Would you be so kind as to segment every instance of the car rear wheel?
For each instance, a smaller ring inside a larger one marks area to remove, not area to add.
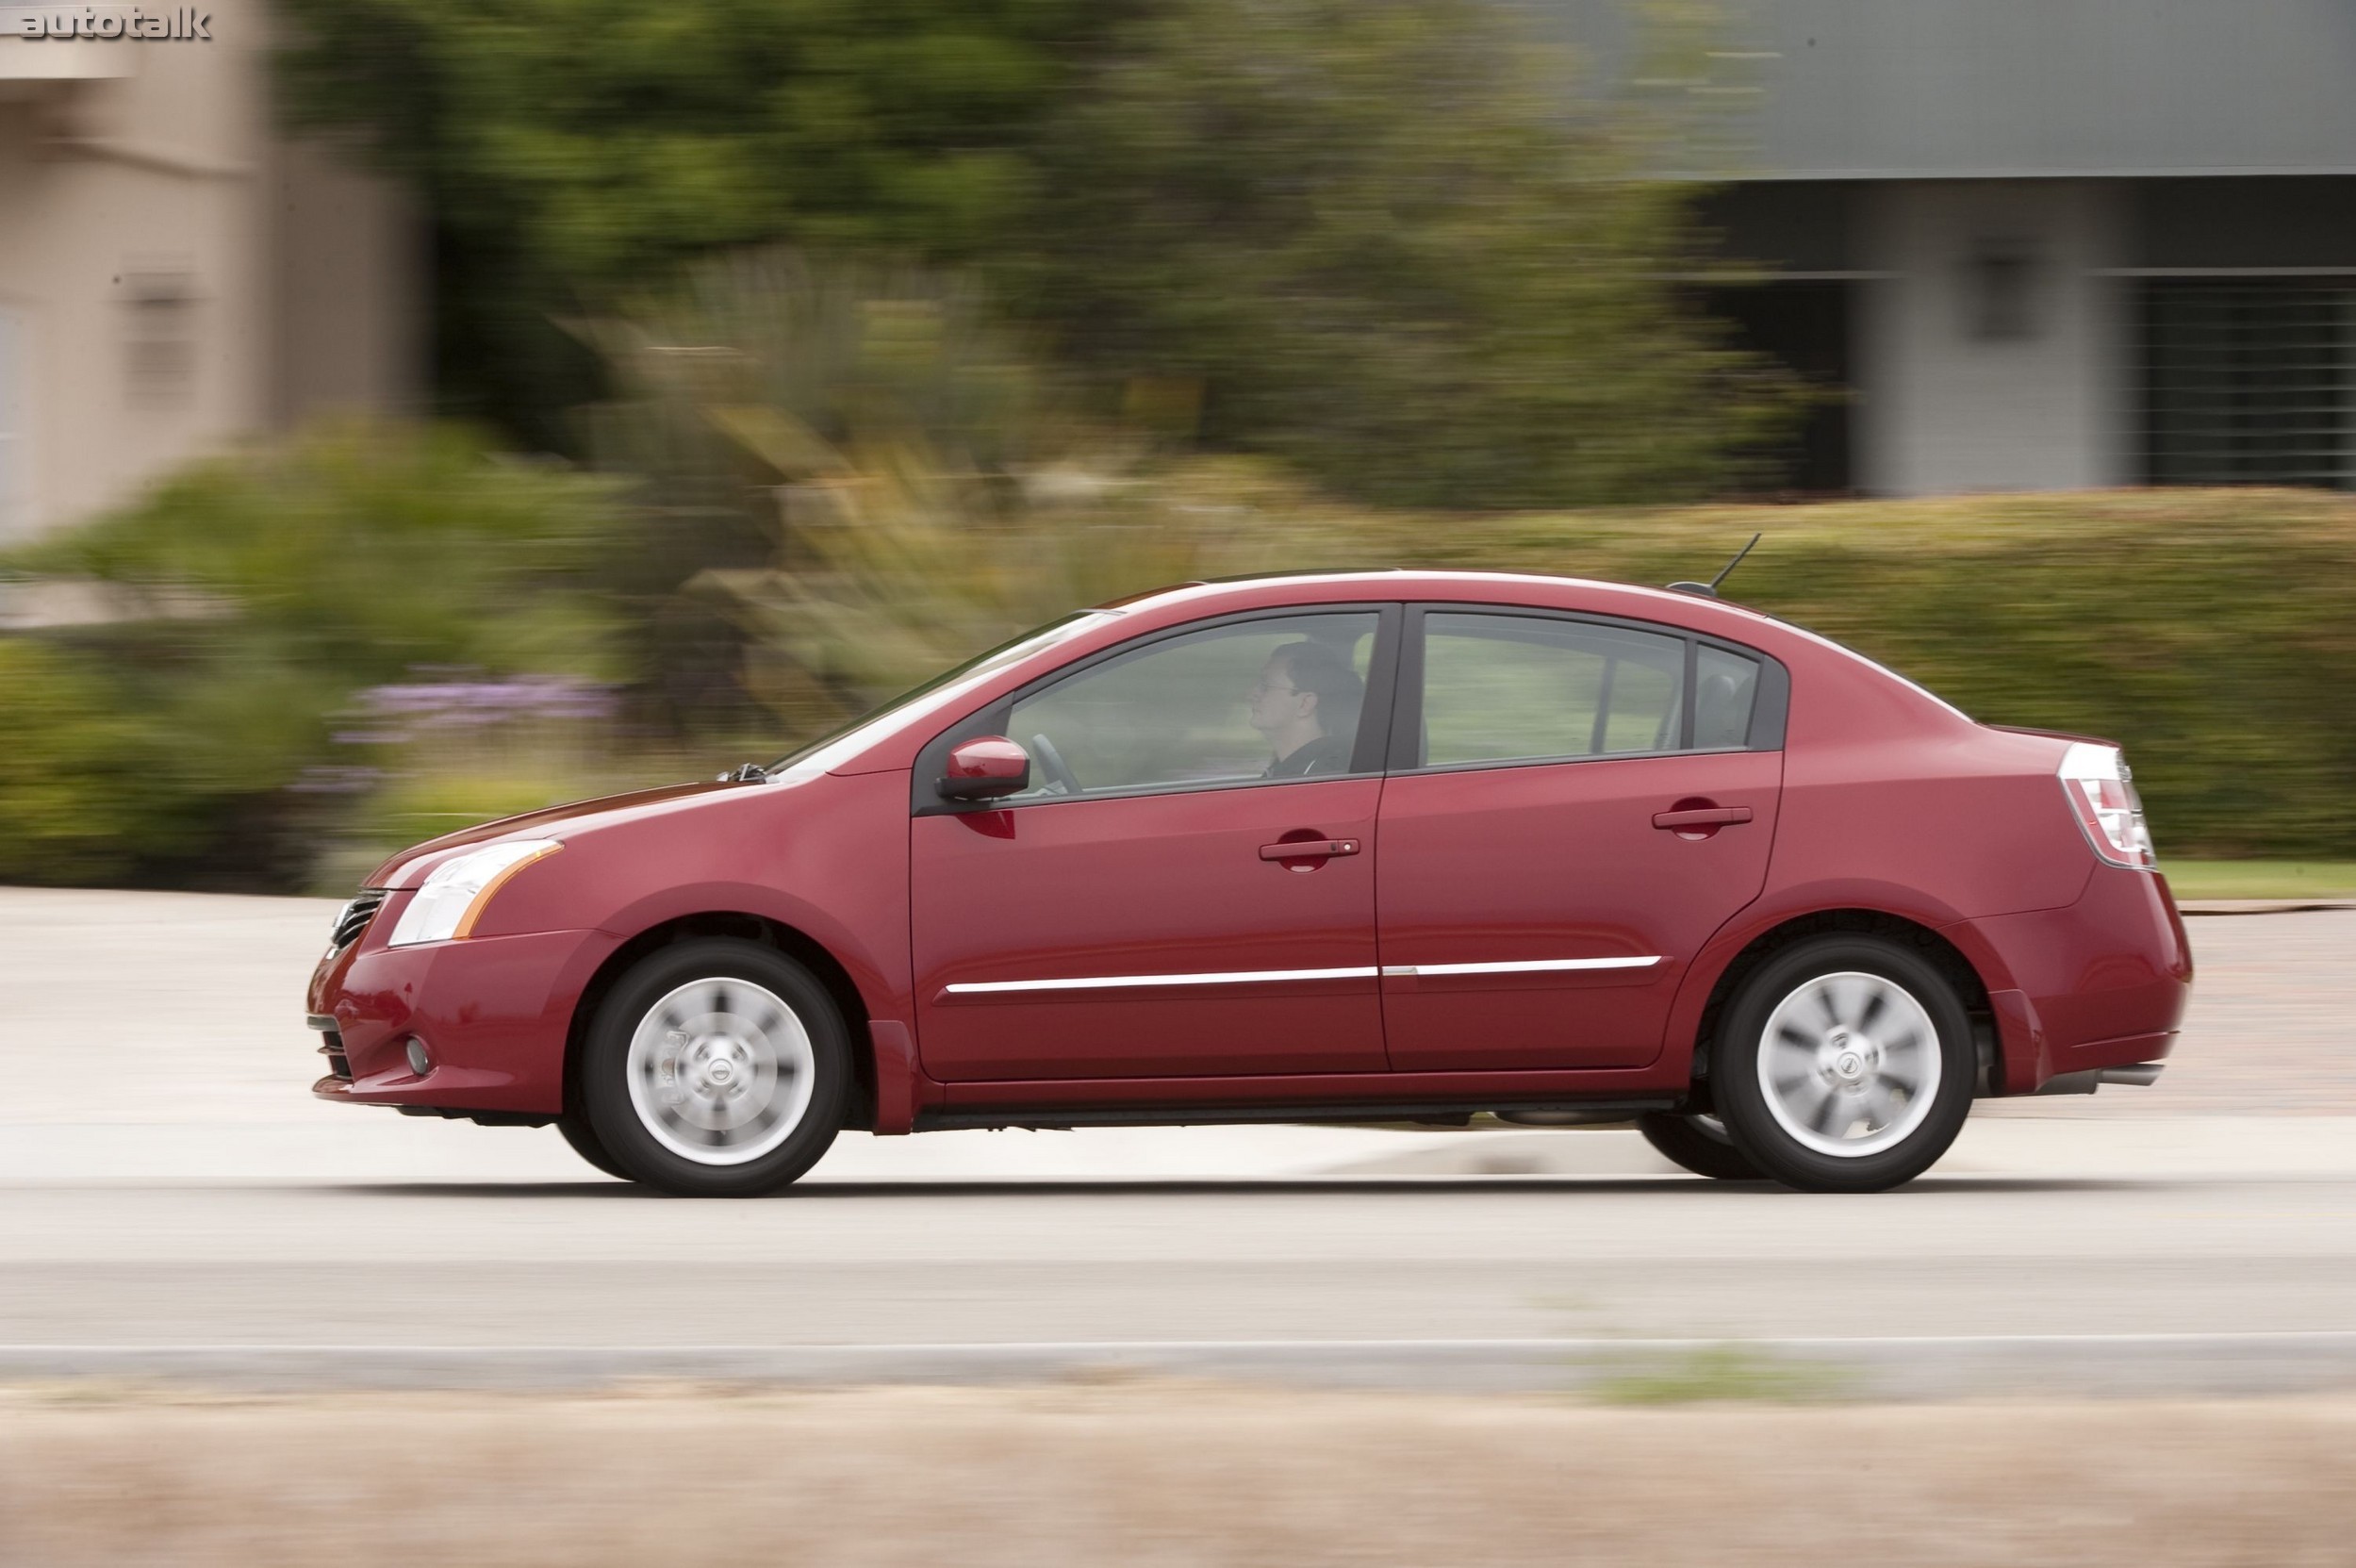
[[[1657,1152],[1691,1173],[1717,1180],[1763,1180],[1765,1174],[1735,1146],[1722,1120],[1714,1115],[1655,1112],[1638,1116],[1638,1128],[1643,1137]]]
[[[634,966],[601,1006],[585,1041],[581,1092],[597,1140],[627,1176],[681,1196],[751,1197],[776,1191],[801,1176],[826,1152],[840,1127],[849,1079],[847,1030],[826,989],[805,968],[768,948],[740,939],[703,938],[663,949]]]
[[[1968,1114],[1976,1075],[1976,1053],[1968,1015],[1952,982],[1918,951],[1877,936],[1839,934],[1808,939],[1774,955],[1745,982],[1725,1015],[1712,1075],[1712,1096],[1738,1149],[1769,1177],[1806,1191],[1878,1192],[1914,1179],[1947,1152]]]

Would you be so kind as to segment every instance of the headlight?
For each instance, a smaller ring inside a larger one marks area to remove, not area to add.
[[[434,868],[404,911],[387,945],[399,946],[468,936],[499,887],[528,864],[561,850],[561,841],[544,839],[502,842],[453,857]]]

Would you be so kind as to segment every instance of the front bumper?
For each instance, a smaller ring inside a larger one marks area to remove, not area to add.
[[[348,1078],[331,1075],[313,1084],[313,1094],[331,1100],[436,1110],[510,1112],[554,1115],[563,1110],[564,1062],[574,1012],[585,988],[619,939],[596,931],[542,933],[386,948],[379,935],[390,923],[383,918],[355,947],[324,960],[313,980],[306,1012],[332,1021]],[[428,1072],[413,1072],[405,1050],[412,1036],[423,1042],[432,1062]]]

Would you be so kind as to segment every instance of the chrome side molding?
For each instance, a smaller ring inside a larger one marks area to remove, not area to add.
[[[1432,965],[1414,965],[1114,976],[1100,976],[951,983],[943,989],[947,996],[1281,982],[1387,977],[1448,976],[1643,968],[1663,962],[1660,955],[1647,955]]]
[[[1428,965],[1382,966],[1383,976],[1442,976],[1620,969],[1648,967],[1663,961],[1660,955]]]
[[[1378,970],[1370,966],[1325,968],[1096,977],[952,983],[944,988],[947,995],[963,995],[1294,982],[1374,978]]]

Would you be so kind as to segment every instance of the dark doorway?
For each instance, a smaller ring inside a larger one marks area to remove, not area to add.
[[[1709,290],[1705,306],[1732,325],[1735,344],[1771,359],[1804,380],[1818,395],[1796,430],[1771,456],[1762,487],[1771,493],[1813,497],[1851,495],[1856,490],[1852,450],[1853,370],[1851,338],[1852,284],[1845,280],[1799,279]]]

